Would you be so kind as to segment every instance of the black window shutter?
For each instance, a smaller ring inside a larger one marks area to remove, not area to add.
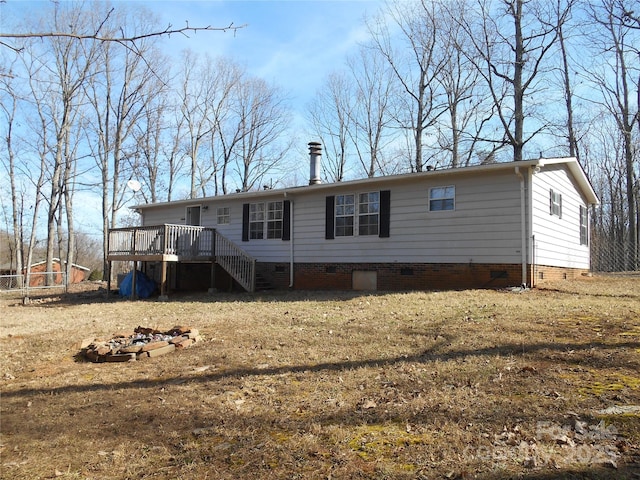
[[[334,223],[335,201],[335,196],[326,196],[325,233],[325,239],[334,239]]]
[[[291,238],[291,226],[290,222],[291,218],[290,219],[291,209],[291,202],[288,200],[284,200],[283,205],[283,222],[282,241],[289,241]]]
[[[243,209],[242,232],[242,241],[244,242],[249,241],[249,204],[247,203],[243,205]]]
[[[380,192],[380,216],[379,233],[379,237],[386,238],[390,236],[390,190],[384,190]]]

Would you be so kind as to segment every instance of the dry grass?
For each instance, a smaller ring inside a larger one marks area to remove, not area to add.
[[[306,292],[173,297],[170,302],[106,300],[96,293],[45,296],[24,307],[17,298],[0,297],[1,398],[0,477],[7,479],[60,478],[64,479],[343,478],[477,478],[481,479],[640,478],[640,414],[606,415],[597,412],[614,405],[640,405],[640,277],[588,277],[524,292],[500,291],[422,292],[367,295]],[[196,326],[206,339],[194,347],[162,357],[124,364],[95,364],[76,360],[78,342],[86,337],[102,337],[140,325],[167,329],[177,324]],[[589,435],[577,435],[578,423]]]

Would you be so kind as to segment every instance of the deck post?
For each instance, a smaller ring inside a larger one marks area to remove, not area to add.
[[[161,269],[160,295],[159,300],[164,301],[168,300],[167,291],[167,263],[164,259],[161,263],[162,266]]]
[[[163,227],[163,248],[162,252],[163,254],[167,254],[168,253],[169,241],[169,231],[168,226],[166,223]]]
[[[131,296],[131,300],[135,300],[137,297],[137,287],[136,283],[137,275],[137,261],[133,262],[132,280],[131,289],[132,287]]]
[[[111,277],[112,267],[112,263],[109,259],[109,261],[107,261],[107,287],[106,298],[108,299],[110,294],[111,286]]]
[[[133,261],[132,282],[131,300],[135,300],[137,297],[137,287],[136,282],[137,278],[137,262],[136,260]],[[137,236],[138,230],[136,229],[133,233],[133,245],[132,252],[135,256],[137,253],[136,251],[137,247]]]
[[[216,293],[216,231],[214,228],[211,232],[211,260],[210,283],[210,287],[208,293]]]
[[[212,259],[211,263],[210,278],[210,288],[208,289],[208,293],[215,293],[216,291],[216,265],[215,260]]]

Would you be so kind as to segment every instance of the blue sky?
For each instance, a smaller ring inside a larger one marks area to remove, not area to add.
[[[243,27],[235,32],[200,32],[189,36],[175,35],[163,40],[165,51],[178,59],[181,51],[188,48],[198,53],[227,56],[246,66],[250,73],[282,88],[290,98],[299,116],[330,71],[342,68],[347,54],[354,51],[358,43],[366,40],[367,36],[363,20],[365,15],[374,15],[382,4],[382,0],[203,0],[198,1],[182,0],[111,0],[114,5],[141,5],[156,15],[162,28],[171,25],[176,29],[186,25],[222,27],[232,24]],[[0,30],[6,30],[8,26],[48,4],[48,0],[8,0],[0,6]]]
[[[169,53],[177,55],[185,47],[197,52],[228,56],[245,65],[251,73],[283,88],[290,96],[296,109],[302,109],[309,102],[329,72],[343,67],[347,54],[368,38],[362,17],[375,13],[381,2],[374,0],[290,0],[286,1],[264,0],[245,1],[239,0],[173,1],[137,2],[148,8],[159,17],[161,25],[171,24],[177,28],[184,26],[187,19],[190,25],[222,27],[232,23],[237,26],[247,25],[235,32],[200,32],[187,38],[177,35],[163,41]]]

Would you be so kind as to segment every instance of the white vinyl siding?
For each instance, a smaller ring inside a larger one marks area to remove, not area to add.
[[[586,204],[566,167],[562,164],[546,166],[539,172],[532,175],[533,193],[532,218],[533,252],[534,262],[538,265],[585,269],[589,269],[589,247],[580,243],[580,206],[586,207]],[[561,215],[553,214],[551,209],[552,201],[550,194],[551,190],[563,196],[556,203],[561,202]]]
[[[381,238],[374,236],[340,237],[324,241],[324,225],[318,220],[324,218],[324,194],[319,193],[298,198],[295,203],[295,262],[400,262],[439,263],[520,263],[520,249],[519,182],[514,172],[510,171],[456,179],[456,210],[444,214],[428,212],[428,188],[442,185],[441,181],[418,178],[384,186],[391,191],[390,218],[390,238]],[[343,193],[336,188],[333,192],[336,196],[354,190],[345,185]]]
[[[456,178],[456,211],[429,212],[428,188],[451,184],[435,180],[428,180],[423,177],[407,178],[400,182],[381,184],[379,189],[355,189],[347,185],[316,192],[311,188],[293,196],[293,239],[296,262],[305,263],[315,262],[330,263],[384,262],[451,263],[520,263],[520,233],[519,182],[517,176],[511,171]],[[325,240],[325,199],[327,195],[355,195],[354,202],[358,200],[357,191],[378,191],[384,189],[391,190],[390,217],[390,238],[381,238],[376,235],[337,236],[330,240]],[[289,262],[291,253],[289,242],[242,242],[242,204],[247,202],[247,197],[235,199],[226,196],[220,200],[230,207],[231,224],[217,227],[218,231],[262,262]],[[152,223],[146,218],[154,209],[145,210],[145,224],[173,223],[154,213]],[[157,210],[169,214],[176,207],[168,206]],[[264,198],[265,203],[276,199]]]
[[[185,212],[185,207],[181,205],[168,205],[161,208],[147,208],[143,210],[143,225],[161,225],[166,223],[169,224],[184,224],[186,219]]]

